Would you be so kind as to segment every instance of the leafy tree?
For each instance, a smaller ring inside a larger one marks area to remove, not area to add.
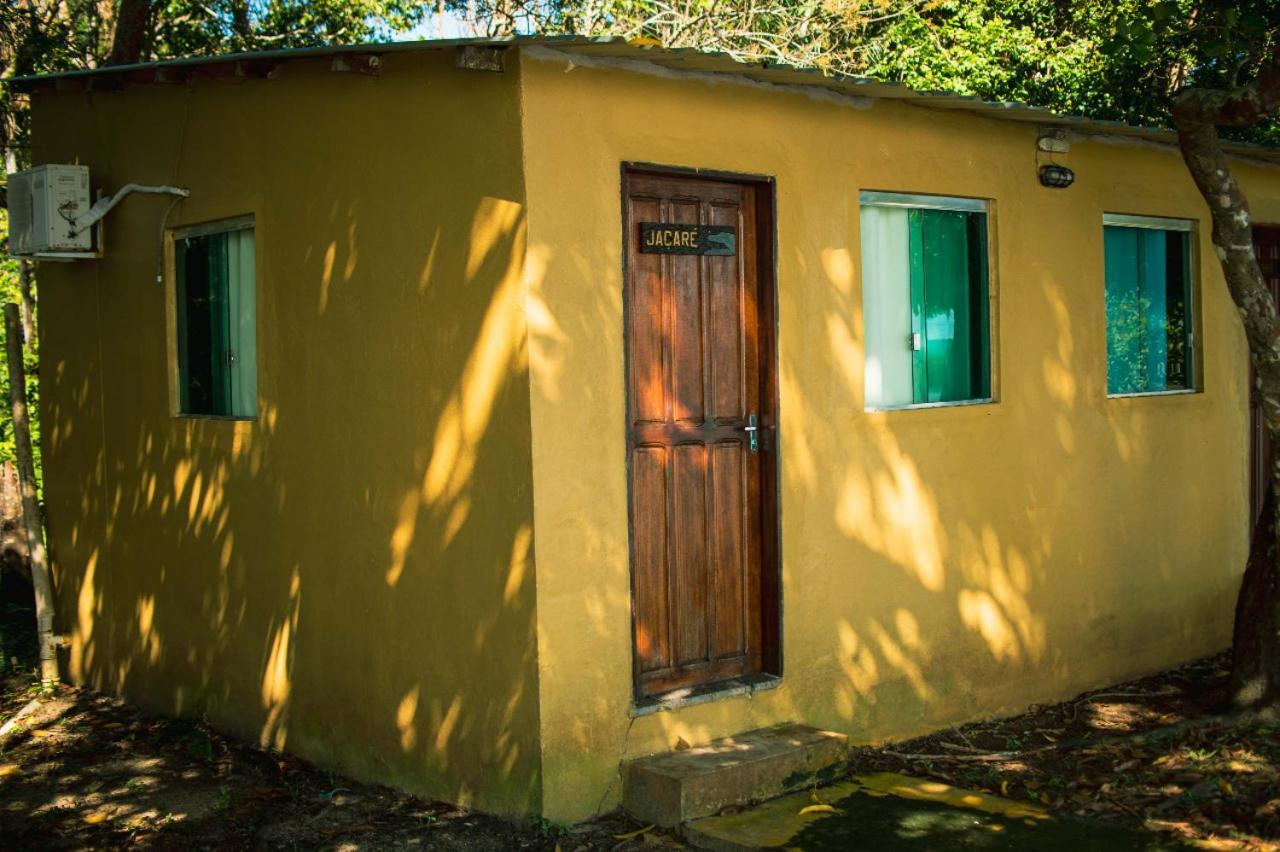
[[[573,33],[647,39],[666,46],[722,51],[744,61],[783,63],[818,68],[833,74],[864,75],[902,82],[921,91],[941,90],[999,100],[1024,102],[1061,112],[1142,125],[1171,126],[1172,94],[1187,85],[1230,86],[1250,78],[1274,34],[1278,0],[735,0],[557,0],[532,4],[526,27],[550,33]],[[1264,141],[1276,134],[1272,119],[1243,134]]]
[[[21,262],[8,256],[7,240],[8,228],[7,210],[0,209],[0,305],[11,302],[23,304],[24,300],[20,289],[21,273]],[[24,356],[27,374],[30,378],[28,385],[28,404],[33,414],[38,408],[39,395],[38,372],[38,343],[33,334],[29,334]],[[6,396],[3,412],[0,416],[0,463],[10,462],[15,459],[14,438]],[[32,423],[32,436],[37,473],[41,470],[39,419],[34,419]],[[0,397],[8,386],[8,369],[4,359],[0,357]]]

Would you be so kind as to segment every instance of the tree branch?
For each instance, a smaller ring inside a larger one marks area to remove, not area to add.
[[[1176,124],[1178,112],[1204,120],[1211,120],[1214,125],[1225,127],[1244,127],[1253,125],[1273,115],[1280,107],[1280,51],[1274,51],[1262,65],[1253,81],[1245,85],[1223,90],[1189,88],[1182,91],[1175,99],[1173,110]]]
[[[121,65],[137,63],[141,60],[144,46],[146,42],[147,28],[151,12],[150,0],[121,0],[117,14],[114,34],[110,53],[106,65]]]

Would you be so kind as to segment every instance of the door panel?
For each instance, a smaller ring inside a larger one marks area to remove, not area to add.
[[[748,183],[630,173],[626,178],[628,430],[636,690],[641,697],[753,673],[762,670],[762,635],[776,635],[776,629],[762,630],[764,619],[777,614],[776,602],[765,601],[763,590],[777,588],[766,575],[766,524],[773,524],[772,478],[763,461],[771,456],[773,422],[771,361],[772,337],[762,333],[759,303],[765,291],[758,273],[758,186]],[[731,227],[736,238],[736,254],[651,253],[641,250],[641,223]],[[766,433],[753,447],[748,427],[755,425]]]
[[[668,666],[671,654],[667,595],[666,554],[667,541],[666,512],[646,512],[648,506],[665,506],[667,502],[666,474],[668,453],[663,447],[648,446],[636,448],[631,455],[632,528],[633,570],[648,581],[636,585],[633,602],[636,625],[635,648],[639,670],[647,672]]]

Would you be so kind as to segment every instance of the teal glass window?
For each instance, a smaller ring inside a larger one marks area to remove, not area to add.
[[[1104,221],[1107,358],[1107,386],[1109,395],[1169,392],[1194,389],[1194,365],[1190,222],[1109,215]]]
[[[181,414],[251,418],[257,414],[256,353],[256,307],[254,261],[254,233],[251,220],[239,220],[233,224],[192,229],[177,237],[174,242],[179,386],[179,410]]]
[[[861,210],[866,406],[873,409],[916,405],[991,400],[991,376],[987,213],[985,202],[973,199],[863,192]]]

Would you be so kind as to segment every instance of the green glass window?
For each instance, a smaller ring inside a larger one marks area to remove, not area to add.
[[[179,368],[179,411],[184,414],[213,416],[254,417],[257,412],[254,253],[254,233],[251,222],[238,222],[223,229],[199,228],[175,239],[177,337]]]
[[[1194,387],[1191,269],[1189,223],[1172,220],[1144,220],[1133,217],[1107,217],[1104,226],[1108,394],[1114,395],[1188,390]]]
[[[990,336],[987,253],[987,216],[984,201],[927,196],[904,196],[863,192],[861,207],[864,323],[866,348],[865,381],[867,408],[882,408],[991,399]]]

